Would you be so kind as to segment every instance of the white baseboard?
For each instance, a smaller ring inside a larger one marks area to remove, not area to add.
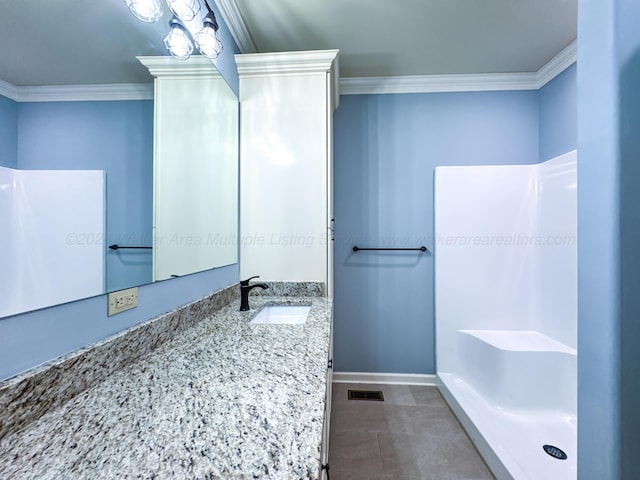
[[[436,376],[432,374],[408,374],[386,373],[349,372],[348,372],[333,372],[333,383],[362,383],[379,384],[402,385],[411,385],[436,386]]]

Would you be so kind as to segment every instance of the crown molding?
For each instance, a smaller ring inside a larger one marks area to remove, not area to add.
[[[214,0],[214,2],[220,11],[224,21],[227,26],[241,53],[249,54],[250,53],[256,53],[257,49],[242,17],[236,2],[235,0]]]
[[[105,101],[128,100],[148,100],[153,99],[153,84],[115,84],[44,86],[15,86],[7,82],[0,80],[0,94],[17,102],[44,102],[67,101]]]
[[[377,94],[410,93],[460,92],[479,91],[516,90],[532,90],[537,89],[537,81],[535,73],[509,73],[505,74],[470,74],[408,76],[386,77],[353,77],[340,79],[340,93],[344,95],[351,94]]]
[[[153,84],[105,84],[103,85],[80,85],[56,86],[19,87],[20,97],[17,101],[22,102],[41,102],[64,101],[105,101],[128,100],[146,100],[153,99]]]
[[[541,88],[577,61],[577,40],[575,40],[567,46],[536,72],[538,88]]]
[[[241,77],[254,76],[266,76],[284,74],[317,73],[328,72],[338,76],[338,50],[317,50],[313,51],[286,52],[266,53],[240,54],[235,55],[235,59],[238,67],[238,72]]]
[[[577,41],[573,41],[536,72],[497,74],[409,76],[387,77],[363,77],[341,78],[339,82],[339,93],[345,95],[364,94],[456,92],[512,90],[538,90],[577,61]],[[153,86],[149,84],[119,84],[52,86],[16,86],[0,79],[0,95],[19,102],[144,100],[153,99]],[[331,72],[336,84],[339,77],[338,50],[235,55],[239,73],[244,76],[296,73]],[[210,59],[202,56],[193,56],[185,61],[177,60],[172,57],[137,57],[155,76],[179,76],[220,75]]]
[[[149,71],[153,77],[197,77],[201,76],[214,77],[222,77],[212,60],[207,57],[200,55],[195,55],[185,60],[179,60],[170,56],[140,56],[136,57]]]
[[[17,101],[19,96],[18,87],[6,81],[0,80],[0,95],[1,95],[12,100]]]
[[[339,50],[325,50],[290,52],[239,54],[235,55],[239,78],[272,76],[326,73],[329,77],[331,97],[331,108],[335,109],[339,104],[340,87],[339,72]]]
[[[340,91],[341,95],[370,94],[417,93],[463,92],[476,91],[527,90],[538,90],[574,63],[577,58],[577,41],[573,41],[536,72],[488,74],[433,75],[415,76],[377,77],[348,77],[340,79]]]

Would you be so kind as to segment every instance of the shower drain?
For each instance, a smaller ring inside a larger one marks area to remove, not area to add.
[[[562,460],[566,460],[567,456],[565,452],[559,448],[551,445],[543,445],[543,450],[549,455],[557,459]]]

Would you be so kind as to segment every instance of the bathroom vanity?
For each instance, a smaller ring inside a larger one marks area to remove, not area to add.
[[[0,414],[0,478],[25,479],[113,478],[118,477],[189,479],[198,478],[228,478],[316,479],[322,477],[327,454],[326,443],[329,415],[332,305],[331,300],[320,296],[251,296],[251,311],[239,312],[239,300],[235,294],[230,303],[214,311],[201,311],[199,320],[179,333],[176,326],[187,321],[198,308],[182,307],[175,318],[160,329],[147,325],[145,336],[159,334],[170,339],[76,395],[7,435],[9,425],[21,416],[18,412]],[[71,388],[68,376],[78,374],[80,383],[121,361],[122,352],[149,347],[139,333],[132,330],[96,346],[108,354],[93,355],[92,366],[78,356],[47,367],[50,375],[66,375],[67,387],[59,377],[51,381],[63,390]],[[311,305],[306,323],[292,325],[247,323],[267,303]],[[13,389],[13,406],[23,394],[21,409],[55,401],[51,391],[43,391],[34,399],[37,383],[25,376],[0,384],[0,404],[7,405],[8,389]]]

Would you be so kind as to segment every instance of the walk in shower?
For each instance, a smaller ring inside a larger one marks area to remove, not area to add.
[[[576,173],[577,155],[574,151],[537,165],[454,167],[437,167],[435,175],[435,253],[437,379],[440,390],[460,419],[483,456],[498,478],[533,479],[575,479],[577,475],[577,181]]]

